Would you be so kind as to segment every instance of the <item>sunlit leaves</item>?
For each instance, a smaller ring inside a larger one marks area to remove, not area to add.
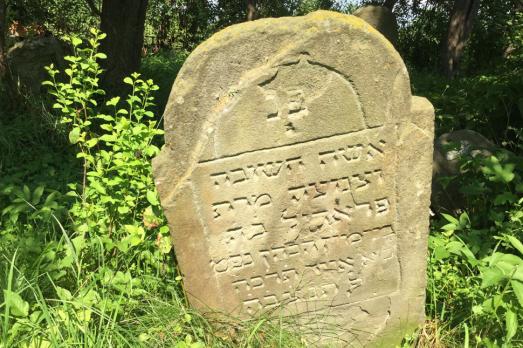
[[[11,314],[17,317],[27,317],[29,313],[29,303],[22,298],[19,294],[10,290],[3,289],[5,305],[8,307]]]
[[[488,176],[489,180],[496,182],[508,183],[512,181],[515,176],[514,172],[515,164],[511,163],[507,163],[505,164],[501,163],[499,159],[495,156],[491,156],[484,162],[484,166],[481,168],[483,173]]]

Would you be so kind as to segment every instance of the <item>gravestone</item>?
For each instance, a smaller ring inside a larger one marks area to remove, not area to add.
[[[425,273],[433,139],[433,108],[426,99],[411,96],[408,74],[400,57],[389,42],[365,22],[352,16],[320,11],[304,17],[260,20],[233,26],[216,34],[197,48],[188,58],[174,84],[165,114],[166,145],[153,163],[155,180],[170,227],[177,257],[190,303],[205,311],[218,311],[246,318],[266,313],[293,315],[314,345],[331,344],[342,346],[392,346],[424,319]]]
[[[57,68],[63,68],[65,62],[64,57],[65,54],[63,45],[54,37],[44,37],[40,38],[26,39],[12,46],[7,53],[7,61],[13,79],[20,89],[36,94],[39,94],[46,89],[41,86],[42,82],[50,78],[44,67],[53,64]]]
[[[396,17],[391,10],[383,6],[369,5],[370,6],[365,6],[358,9],[352,14],[364,20],[373,27],[381,33],[395,46],[396,46],[398,38],[398,25]]]

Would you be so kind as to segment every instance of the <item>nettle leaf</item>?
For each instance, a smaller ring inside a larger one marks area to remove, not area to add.
[[[481,286],[482,288],[486,288],[497,284],[504,280],[506,277],[505,275],[499,268],[495,267],[490,267],[486,268],[481,269],[481,276],[482,282]]]
[[[5,304],[9,307],[11,312],[14,316],[21,317],[27,317],[29,313],[29,304],[27,301],[23,300],[21,296],[17,293],[6,289],[4,289],[4,298]]]
[[[87,243],[85,238],[83,235],[79,235],[71,240],[77,254],[78,254],[86,247]],[[77,229],[80,230],[80,227]]]

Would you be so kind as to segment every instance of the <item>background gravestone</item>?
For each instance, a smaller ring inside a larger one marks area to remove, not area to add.
[[[41,83],[49,78],[48,74],[44,67],[54,63],[55,68],[61,69],[64,65],[64,57],[65,53],[62,45],[55,37],[44,37],[40,38],[27,39],[17,43],[8,50],[7,57],[8,64],[12,77],[19,88],[26,89],[34,94],[38,94],[43,90]]]
[[[190,302],[199,308],[217,310],[246,317],[281,308],[284,314],[295,314],[315,344],[332,343],[344,346],[392,346],[424,319],[425,270],[433,141],[433,108],[427,100],[411,96],[409,80],[405,66],[391,44],[366,23],[356,17],[321,11],[305,17],[261,20],[233,26],[218,33],[198,47],[187,60],[175,82],[165,114],[166,146],[153,163],[155,179],[170,226],[177,256]]]
[[[381,6],[370,5],[358,9],[352,14],[364,20],[373,27],[381,33],[395,46],[396,46],[398,38],[398,25],[396,17],[391,10],[385,7]]]

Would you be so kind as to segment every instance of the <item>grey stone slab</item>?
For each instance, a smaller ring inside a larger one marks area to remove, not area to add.
[[[411,96],[409,78],[403,61],[388,41],[364,21],[353,16],[321,11],[303,17],[260,20],[233,26],[216,34],[197,48],[186,61],[174,85],[165,114],[166,145],[153,163],[155,180],[170,227],[180,268],[191,304],[204,311],[218,311],[246,318],[269,313],[295,316],[313,345],[391,347],[424,320],[425,272],[431,178],[434,110],[426,99]]]

